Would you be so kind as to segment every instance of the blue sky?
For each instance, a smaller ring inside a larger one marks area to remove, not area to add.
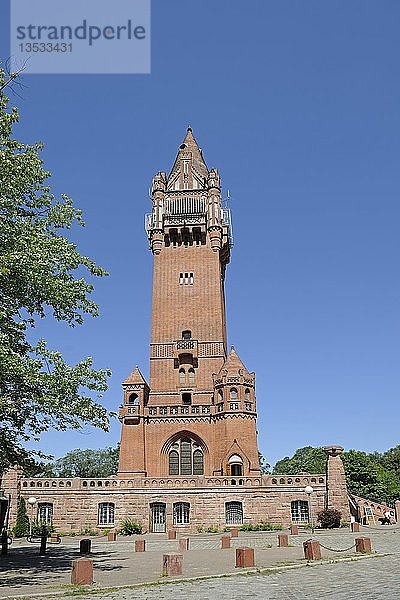
[[[24,142],[45,141],[45,164],[53,172],[52,185],[56,193],[67,192],[84,212],[87,228],[73,232],[80,249],[110,271],[110,276],[96,283],[95,298],[101,309],[101,316],[72,331],[50,321],[41,323],[38,331],[73,362],[92,354],[98,367],[111,367],[113,375],[103,403],[114,411],[121,402],[121,382],[137,363],[148,376],[152,259],[143,228],[143,214],[151,209],[148,190],[154,172],[169,169],[189,123],[209,164],[220,169],[225,194],[229,188],[235,243],[227,275],[228,337],[249,369],[257,373],[259,447],[271,464],[304,445],[342,444],[346,449],[381,450],[399,444],[399,305],[399,174],[400,124],[399,35],[400,4],[396,1],[271,1],[203,0],[200,4],[183,0],[152,0],[152,71],[150,75],[66,75],[24,76],[23,99],[14,98],[22,116],[17,134]],[[48,433],[42,436],[41,449],[59,456],[72,449],[113,445],[119,440],[119,423],[114,420],[109,435],[89,429],[82,433]],[[6,2],[2,1],[0,55],[9,57]]]

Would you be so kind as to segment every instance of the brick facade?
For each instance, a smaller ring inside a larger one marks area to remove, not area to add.
[[[328,450],[328,475],[276,476],[262,476],[259,467],[256,428],[255,374],[247,370],[233,347],[227,352],[224,282],[232,244],[230,212],[222,207],[219,175],[216,169],[208,169],[189,127],[169,176],[161,171],[152,180],[152,213],[146,216],[146,229],[154,261],[151,340],[150,345],[150,382],[146,382],[137,366],[123,383],[123,402],[119,414],[122,426],[118,476],[104,479],[23,479],[15,472],[3,480],[3,486],[13,494],[13,520],[16,500],[20,493],[27,498],[34,495],[39,516],[50,515],[56,528],[63,531],[78,531],[88,528],[118,526],[123,518],[129,517],[141,522],[146,530],[157,531],[180,525],[185,531],[211,525],[219,527],[264,521],[283,524],[308,520],[310,501],[313,516],[327,505],[336,506],[348,516],[346,483],[339,451]],[[314,490],[309,498],[303,489],[310,484]]]

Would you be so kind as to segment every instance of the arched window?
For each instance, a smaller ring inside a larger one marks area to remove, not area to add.
[[[39,503],[38,506],[37,518],[40,523],[45,524],[47,525],[52,523],[53,515],[53,504],[51,503]]]
[[[309,522],[309,506],[308,501],[302,500],[296,500],[291,502],[291,515],[292,521],[296,523],[301,522]]]
[[[169,454],[169,474],[172,475],[179,475],[179,454],[176,450],[171,450]]]
[[[243,524],[243,506],[241,502],[234,501],[232,502],[227,502],[225,506],[226,510],[226,525],[239,525]]]
[[[199,449],[198,449],[193,452],[193,475],[203,475],[204,473],[204,461],[203,452]]]
[[[195,375],[195,373],[194,368],[190,367],[188,372],[189,376],[189,385],[194,385]]]
[[[175,442],[170,449],[168,457],[169,465],[169,475],[181,476],[188,475],[204,475],[204,458],[203,451],[195,441],[189,438],[184,438]]]
[[[137,394],[133,393],[129,395],[128,402],[130,404],[138,405],[137,404],[139,403],[139,399]]]
[[[247,388],[246,387],[245,392],[244,397],[245,395],[245,401],[248,402],[249,402],[251,397],[250,392],[251,391]]]
[[[186,381],[186,373],[184,368],[181,368],[179,371],[179,377],[180,385],[185,385]]]
[[[235,454],[229,458],[230,475],[235,476],[242,476],[243,474],[243,461],[242,459],[239,455]]]
[[[110,502],[102,502],[104,503],[99,503],[98,508],[98,525],[114,525],[115,504]]]
[[[237,401],[238,397],[238,393],[236,388],[231,388],[230,391],[230,400],[235,401]]]

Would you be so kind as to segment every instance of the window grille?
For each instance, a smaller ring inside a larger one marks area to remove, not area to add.
[[[174,525],[185,525],[189,524],[189,518],[190,504],[185,502],[181,502],[179,503],[175,503],[173,506]]]
[[[204,461],[203,452],[200,450],[195,450],[193,454],[193,475],[203,475],[204,473]]]
[[[50,524],[52,523],[53,515],[53,504],[51,503],[40,503],[38,506],[38,516],[37,514],[38,520],[42,523],[46,524]]]
[[[243,524],[243,506],[241,502],[226,502],[226,525],[239,525]]]
[[[291,516],[293,522],[309,522],[309,505],[307,501],[301,500],[291,501]]]
[[[192,467],[191,463],[192,455],[191,442],[187,440],[182,440],[181,445],[181,453],[180,457],[181,461],[181,475],[190,475],[192,471]]]
[[[99,504],[98,516],[98,525],[113,525],[114,523],[115,503],[109,503],[105,502]]]

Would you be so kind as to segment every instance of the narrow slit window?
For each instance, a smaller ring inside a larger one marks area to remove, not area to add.
[[[194,281],[194,277],[193,273],[190,273],[189,278],[189,284],[192,285],[193,285]]]
[[[179,280],[179,284],[182,285],[184,284],[184,278],[183,273],[180,273]]]

